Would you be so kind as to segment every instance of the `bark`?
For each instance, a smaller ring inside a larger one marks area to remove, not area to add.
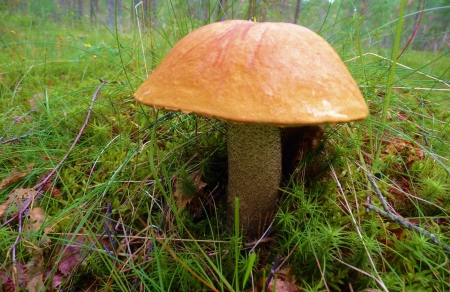
[[[264,22],[266,21],[267,9],[269,4],[269,0],[264,0],[264,4],[262,8],[261,15],[261,21]]]
[[[93,23],[97,23],[98,19],[98,15],[99,9],[98,0],[91,0],[90,3],[90,21]]]
[[[114,28],[115,10],[115,0],[107,0],[107,6],[108,16],[107,21],[109,29],[113,29]]]
[[[301,6],[302,0],[297,0],[297,2],[295,12],[294,19],[293,23],[296,24],[298,23],[300,13],[301,9]]]
[[[78,0],[77,3],[77,14],[79,21],[81,18],[82,20],[84,15],[83,12],[83,2],[82,0]]]
[[[219,0],[218,11],[219,21],[222,21],[226,19],[226,12],[228,8],[228,0]]]

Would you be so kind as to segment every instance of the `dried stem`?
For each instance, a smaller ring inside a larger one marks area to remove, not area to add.
[[[71,152],[74,148],[83,134],[84,130],[88,123],[92,112],[94,103],[101,89],[107,82],[101,79],[101,85],[97,89],[93,96],[85,121],[78,134],[67,153],[54,169],[47,175],[36,185],[33,188],[35,191],[31,198],[27,199],[24,204],[22,208],[11,218],[5,222],[2,226],[3,227],[7,225],[13,221],[17,219],[18,221],[18,235],[13,245],[8,249],[12,254],[12,260],[15,264],[16,247],[21,238],[23,233],[23,229],[22,218],[24,214],[29,208],[34,201],[42,196],[41,191],[45,184],[49,182],[49,181],[61,167],[65,161],[69,156]]]
[[[378,196],[384,209],[383,210],[373,205],[368,202],[363,204],[367,209],[375,212],[385,218],[395,222],[401,226],[409,230],[412,230],[431,239],[430,242],[437,245],[442,247],[446,251],[450,251],[450,246],[444,244],[436,238],[436,236],[425,229],[417,226],[408,221],[400,216],[395,214],[389,209],[388,204],[385,199],[372,177],[368,176],[369,180],[373,187],[375,192]]]

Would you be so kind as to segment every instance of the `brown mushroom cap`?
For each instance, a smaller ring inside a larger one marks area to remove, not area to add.
[[[194,113],[240,123],[261,123],[279,126],[297,126],[314,124],[342,122],[365,119],[368,114],[368,109],[358,87],[343,62],[331,46],[322,38],[308,29],[297,25],[285,23],[260,23],[238,20],[229,20],[204,26],[189,34],[176,44],[150,76],[139,88],[134,96],[141,103],[155,107],[181,111],[187,113]]]

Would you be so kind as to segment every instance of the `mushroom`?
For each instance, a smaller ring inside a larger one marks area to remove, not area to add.
[[[158,108],[213,117],[229,122],[227,133],[228,161],[228,193],[229,213],[233,215],[235,197],[239,198],[240,224],[251,238],[259,234],[275,213],[281,177],[281,140],[280,127],[313,125],[361,120],[368,116],[368,108],[358,86],[334,49],[321,37],[307,28],[287,23],[260,23],[238,20],[229,20],[204,26],[190,33],[177,43],[148,78],[138,89],[134,95],[138,102]]]

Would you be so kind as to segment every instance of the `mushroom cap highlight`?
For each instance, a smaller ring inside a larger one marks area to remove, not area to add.
[[[204,26],[190,33],[177,43],[148,78],[138,89],[134,95],[138,102],[158,108],[199,114],[237,123],[260,123],[278,126],[298,126],[315,124],[344,122],[365,119],[368,114],[368,108],[358,86],[334,49],[321,37],[307,28],[287,23],[261,23],[239,20],[229,20]]]

